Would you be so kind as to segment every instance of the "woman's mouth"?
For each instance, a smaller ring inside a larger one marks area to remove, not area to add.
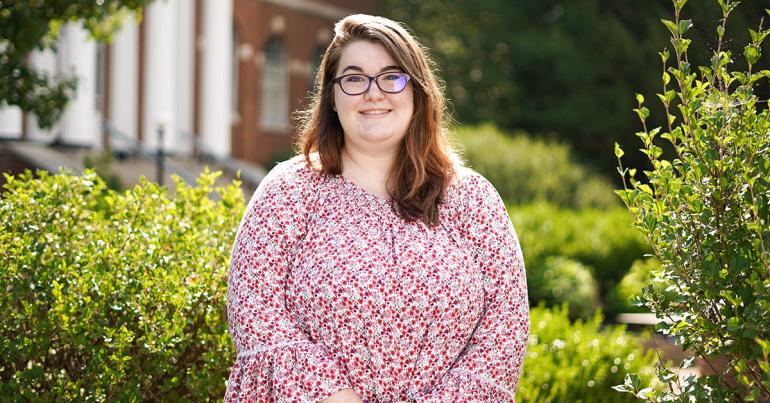
[[[363,110],[359,112],[363,115],[368,116],[381,116],[386,114],[390,112],[392,110],[388,109],[366,109],[368,110]]]

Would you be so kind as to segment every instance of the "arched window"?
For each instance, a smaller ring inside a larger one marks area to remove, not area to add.
[[[283,41],[276,36],[267,41],[263,51],[264,61],[262,68],[261,93],[261,123],[263,128],[278,131],[288,131],[289,125],[289,81],[287,57]]]

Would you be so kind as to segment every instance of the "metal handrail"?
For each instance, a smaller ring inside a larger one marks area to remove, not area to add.
[[[240,180],[249,186],[254,188],[259,184],[266,174],[265,170],[250,165],[229,156],[220,156],[213,152],[200,137],[189,131],[180,129],[179,133],[182,138],[191,142],[200,159],[204,161],[211,161],[230,175],[235,176],[239,174]],[[134,138],[129,136],[114,126],[110,121],[105,119],[102,124],[111,139],[119,140],[128,147],[131,153],[149,159],[157,159],[162,155],[167,156],[160,146],[153,150],[145,147]],[[196,175],[171,159],[162,158],[159,162],[168,167],[175,173],[189,183],[193,183],[196,179]]]
[[[145,147],[134,138],[129,136],[114,126],[107,119],[103,119],[103,129],[107,132],[111,139],[117,139],[127,144],[133,155],[137,155],[152,160],[166,155],[162,148],[162,145],[159,141],[159,146],[154,150],[150,150]],[[196,175],[171,159],[161,157],[160,162],[163,166],[168,166],[171,171],[179,176],[188,183],[194,183],[197,177]],[[157,181],[162,185],[162,179]]]

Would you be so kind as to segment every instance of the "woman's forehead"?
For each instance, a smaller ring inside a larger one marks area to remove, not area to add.
[[[399,68],[398,64],[388,52],[386,48],[381,44],[376,42],[362,41],[354,41],[344,47],[340,57],[340,61],[338,65],[338,72],[360,72],[368,74],[375,74],[390,69]]]

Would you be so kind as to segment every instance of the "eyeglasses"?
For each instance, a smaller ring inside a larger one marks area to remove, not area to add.
[[[373,77],[362,74],[348,74],[337,77],[332,80],[335,83],[339,84],[341,89],[345,94],[353,96],[362,94],[369,91],[372,82],[375,81],[379,89],[383,92],[392,94],[399,93],[405,89],[407,84],[410,79],[410,75],[399,72],[383,72]]]

